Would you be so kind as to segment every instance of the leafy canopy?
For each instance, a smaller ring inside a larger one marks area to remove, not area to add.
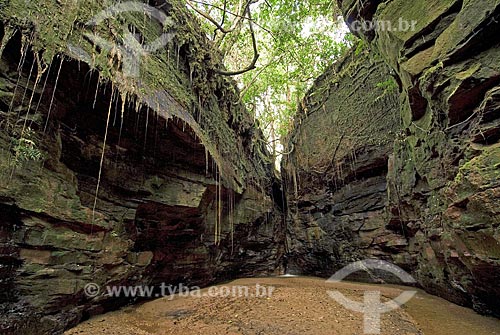
[[[276,158],[282,149],[280,141],[291,130],[293,117],[302,98],[311,84],[330,64],[350,47],[353,41],[352,35],[346,33],[346,28],[338,19],[339,13],[334,0],[313,0],[301,1],[279,0],[207,0],[201,1],[187,0],[188,5],[202,17],[203,27],[209,37],[222,52],[226,68],[231,72],[251,67],[257,51],[259,57],[252,70],[236,76],[242,92],[242,100],[253,114],[257,124],[261,127],[268,139],[270,148]],[[257,50],[253,49],[252,37],[255,38]]]

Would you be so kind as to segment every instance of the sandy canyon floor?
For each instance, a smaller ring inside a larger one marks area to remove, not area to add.
[[[383,301],[395,298],[405,289],[404,287],[353,283],[328,283],[321,279],[314,278],[294,277],[295,278],[266,278],[242,279],[204,290],[186,297],[176,295],[162,298],[126,308],[93,318],[66,332],[66,335],[86,334],[91,335],[161,335],[172,334],[187,335],[196,334],[253,335],[257,334],[268,335],[298,334],[323,335],[358,335],[364,333],[363,322],[363,314],[346,309],[329,296],[327,292],[335,289],[351,300],[363,301],[365,291],[379,290]],[[479,315],[472,310],[455,305],[447,301],[419,291],[403,308],[384,314],[381,320],[381,334],[395,335],[408,334],[447,335],[487,335],[500,334],[500,320]],[[232,287],[248,287],[248,296],[244,296],[247,292],[236,289],[229,296],[224,297]],[[256,297],[256,285],[260,285],[260,297]]]

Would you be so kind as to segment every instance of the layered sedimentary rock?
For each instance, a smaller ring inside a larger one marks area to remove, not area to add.
[[[392,1],[388,2],[370,1],[362,9],[357,1],[339,1],[347,22],[370,20],[398,22],[404,20],[416,22],[415,29],[395,29],[361,34],[398,74],[403,86],[403,102],[401,112],[405,137],[397,139],[389,168],[389,196],[391,217],[390,222],[400,226],[410,238],[410,250],[415,275],[420,284],[428,290],[454,301],[474,307],[478,311],[500,315],[500,290],[498,284],[500,280],[500,206],[500,122],[499,98],[500,80],[500,2],[496,1]]]
[[[298,228],[291,227],[289,248],[301,262],[298,267],[308,273],[321,273],[325,267],[314,260],[320,254],[324,260],[343,263],[350,258],[373,256],[390,260],[410,271],[420,285],[428,291],[481,312],[499,315],[500,249],[500,143],[500,114],[499,110],[500,70],[500,1],[403,1],[346,1],[338,1],[347,23],[353,31],[366,21],[391,22],[391,29],[354,32],[390,66],[401,91],[400,124],[391,129],[397,134],[386,147],[386,153],[373,156],[388,157],[386,172],[380,172],[379,205],[348,213],[353,206],[343,207],[346,202],[362,197],[367,198],[361,204],[369,206],[373,187],[364,186],[364,191],[357,188],[360,183],[373,183],[373,177],[368,174],[358,180],[349,178],[349,172],[357,170],[355,164],[340,180],[345,189],[328,187],[328,182],[340,183],[335,174],[325,177],[339,159],[335,144],[345,131],[316,124],[343,112],[327,108],[321,121],[311,122],[307,117],[300,123],[290,144],[295,151],[285,169],[292,178],[287,184],[298,189],[287,191],[298,210],[290,208],[292,220]],[[359,248],[360,235],[366,234],[358,220],[359,214],[367,216],[383,206],[385,200],[385,214],[376,216],[381,221],[375,225],[383,235],[373,235],[373,243],[365,248]],[[352,96],[350,92],[317,89],[309,95],[323,96],[324,100],[341,101]],[[356,97],[369,108],[374,101],[360,83]],[[309,218],[311,224],[304,227],[307,234],[300,232],[300,218]],[[347,224],[342,225],[330,212],[340,206],[338,212]],[[356,117],[352,106],[346,105],[345,116]],[[329,86],[335,85],[338,77],[332,75]],[[339,238],[339,229],[343,228],[346,238]],[[297,233],[301,242],[293,243]],[[314,129],[323,134],[311,135]],[[313,149],[311,153],[305,151],[306,146]],[[328,156],[319,159],[318,152]],[[306,107],[315,105],[306,100]],[[364,118],[367,123],[373,122],[371,118]],[[383,228],[392,232],[386,235]],[[323,168],[309,168],[316,165]]]
[[[371,256],[384,258],[407,245],[406,239],[398,231],[386,225],[387,184],[386,180],[388,160],[393,148],[393,142],[400,127],[399,112],[398,86],[391,75],[390,68],[379,58],[367,51],[359,52],[352,51],[330,68],[315,83],[304,100],[288,144],[291,154],[284,159],[283,170],[288,200],[287,249],[287,271],[294,273],[304,273],[329,277],[339,268],[353,261]]]
[[[238,92],[233,82],[216,74],[218,58],[180,1],[149,3],[169,18],[168,26],[160,24],[146,12],[133,10],[100,12],[114,3],[105,1],[69,2],[41,1],[37,2],[12,1],[2,4],[0,83],[0,218],[0,329],[2,334],[55,334],[89,316],[131,302],[127,297],[86,296],[84,286],[96,282],[104,291],[106,285],[146,285],[167,284],[202,285],[239,276],[270,274],[277,268],[281,252],[281,219],[270,195],[273,181],[272,164],[264,147],[261,133],[253,127],[252,120],[238,100]],[[137,76],[132,76],[123,60],[130,44],[123,36],[133,36],[138,44],[146,45],[166,32],[171,33],[164,46],[141,56]],[[98,13],[105,13],[106,19],[97,26],[87,24]],[[103,40],[96,39],[90,34],[97,31]],[[113,46],[109,48],[101,40],[111,41]]]

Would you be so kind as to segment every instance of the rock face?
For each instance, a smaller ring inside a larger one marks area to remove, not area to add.
[[[320,80],[305,102],[309,116],[302,119],[291,139],[290,149],[295,150],[283,167],[288,177],[288,195],[291,199],[288,247],[294,257],[294,267],[305,273],[322,273],[329,262],[343,263],[352,258],[371,256],[390,260],[408,270],[426,290],[460,304],[473,307],[478,312],[500,315],[500,215],[500,99],[500,1],[441,1],[425,0],[362,1],[338,1],[347,23],[353,31],[364,21],[391,22],[393,30],[356,31],[373,52],[390,66],[401,89],[400,110],[401,124],[394,123],[375,136],[386,135],[388,129],[396,133],[384,149],[378,148],[366,162],[368,172],[357,179],[349,176],[357,170],[366,171],[358,158],[347,160],[356,163],[344,168],[337,144],[347,128],[352,131],[358,127],[330,127],[330,120],[342,115],[357,118],[358,112],[368,109],[374,102],[363,81],[358,82],[358,92],[328,89],[345,80],[342,75],[326,75],[327,84]],[[340,106],[347,97],[352,101],[341,108],[321,108],[310,98],[335,101]],[[373,162],[378,156],[381,160],[378,183],[372,171],[377,171]],[[334,168],[336,164],[342,167],[342,179]],[[372,118],[365,117],[365,122],[375,127]],[[365,198],[359,203],[368,207],[356,206],[355,200]],[[322,118],[314,117],[315,113],[322,113]],[[358,107],[365,102],[367,108]],[[325,260],[323,265],[317,259]]]
[[[407,245],[406,239],[395,229],[386,226],[387,183],[386,179],[388,162],[396,135],[400,127],[398,89],[388,66],[367,51],[359,52],[352,51],[316,81],[306,97],[295,128],[290,137],[289,149],[292,153],[286,157],[283,163],[283,171],[289,206],[288,238],[287,271],[294,273],[305,273],[328,277],[341,267],[353,261],[371,256],[385,258]]]
[[[349,26],[363,20],[414,21],[413,29],[368,31],[358,34],[369,47],[351,52],[316,81],[299,112],[283,166],[288,203],[285,207],[261,135],[239,101],[239,93],[233,81],[218,75],[219,59],[180,0],[148,1],[150,7],[124,8],[112,1],[88,0],[83,7],[74,1],[36,1],[13,0],[0,2],[0,218],[0,329],[2,334],[57,334],[85,318],[133,301],[128,297],[87,296],[83,290],[89,282],[101,286],[178,284],[199,286],[235,277],[271,274],[285,266],[288,272],[328,276],[350,261],[371,257],[389,260],[410,272],[426,290],[482,312],[499,316],[500,283],[500,116],[500,2],[492,1],[338,1]],[[287,224],[284,228],[280,209],[287,209]]]
[[[259,132],[241,104],[234,104],[238,99],[237,87],[229,80],[215,74],[217,58],[180,1],[158,3],[158,10],[172,18],[173,39],[160,51],[147,55],[138,77],[127,77],[123,65],[123,48],[108,50],[92,44],[84,24],[108,5],[105,1],[91,1],[83,8],[47,1],[33,3],[11,1],[2,5],[0,81],[0,217],[0,329],[2,334],[57,334],[87,317],[131,302],[131,298],[106,296],[88,297],[84,291],[85,284],[96,283],[105,290],[106,285],[203,285],[235,277],[271,274],[278,268],[282,252],[282,218],[270,195],[273,181],[272,166]],[[137,25],[136,37],[147,41],[151,34],[161,34],[157,24],[143,13],[125,13],[120,19]],[[112,40],[119,18],[109,18],[100,34]]]
[[[415,276],[422,286],[429,291],[466,305],[472,306],[478,311],[500,315],[500,287],[495,284],[500,282],[499,194],[500,190],[500,115],[498,102],[500,85],[500,20],[500,2],[496,1],[392,1],[378,5],[378,0],[361,10],[355,1],[339,1],[348,23],[354,20],[383,20],[398,22],[400,18],[416,22],[415,29],[376,32],[362,35],[398,74],[403,86],[402,114],[404,137],[396,141],[389,169],[389,182],[390,222],[400,225],[410,237],[409,249]]]

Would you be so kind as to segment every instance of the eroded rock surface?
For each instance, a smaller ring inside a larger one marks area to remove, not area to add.
[[[359,1],[338,1],[348,25],[352,28],[364,21],[388,21],[397,29],[357,32],[374,54],[379,55],[392,69],[395,80],[401,88],[400,125],[393,124],[395,135],[384,151],[377,152],[371,157],[389,157],[385,171],[380,171],[379,184],[368,174],[358,180],[349,178],[349,171],[356,170],[357,159],[352,157],[353,166],[340,179],[334,174],[324,175],[330,163],[340,159],[335,146],[345,129],[327,129],[322,120],[344,114],[356,118],[355,114],[327,108],[321,121],[307,118],[300,124],[290,142],[296,147],[289,164],[283,166],[292,178],[287,181],[292,202],[289,229],[291,233],[288,247],[302,263],[297,267],[307,273],[317,273],[326,267],[313,260],[324,259],[342,264],[351,258],[374,256],[388,259],[408,270],[426,290],[483,313],[499,315],[500,249],[499,213],[500,175],[500,118],[499,107],[500,69],[500,1],[439,1],[427,0]],[[316,95],[340,103],[350,95],[349,91],[323,90],[320,84],[309,96]],[[398,29],[399,20],[416,21],[415,29]],[[373,97],[357,92],[356,96],[369,108],[373,103]],[[366,198],[355,214],[348,211],[356,206],[352,201],[361,197]],[[373,237],[373,242],[359,248],[362,235]],[[344,77],[332,75],[329,80],[331,86]],[[366,91],[365,82],[357,81],[358,90]],[[363,103],[353,99],[355,112]],[[309,100],[305,103],[312,111],[316,103]],[[342,219],[348,223],[342,223],[334,214],[334,207]],[[332,188],[332,182],[346,186]],[[366,117],[366,123],[373,123],[372,118]],[[376,216],[373,209],[382,210]],[[339,237],[339,232],[345,232],[345,237]],[[374,227],[373,231],[362,231]]]
[[[290,137],[289,150],[293,152],[284,159],[283,170],[289,205],[287,246],[289,253],[287,259],[287,271],[294,273],[305,273],[329,277],[338,269],[352,261],[372,256],[380,258],[389,257],[394,250],[405,248],[407,241],[397,228],[387,227],[385,209],[387,202],[387,163],[393,148],[393,142],[400,127],[398,89],[388,66],[367,51],[360,53],[352,51],[317,80],[305,99],[294,129]]]
[[[0,293],[0,329],[2,334],[56,334],[89,316],[130,303],[134,299],[103,296],[92,298],[84,294],[85,284],[96,283],[104,289],[106,285],[203,285],[236,277],[272,274],[277,269],[282,250],[281,217],[270,195],[273,181],[272,164],[263,145],[262,136],[241,104],[236,104],[238,93],[234,82],[213,73],[217,57],[180,1],[170,1],[160,9],[174,18],[176,38],[158,53],[148,55],[139,79],[124,77],[117,57],[91,45],[83,35],[87,28],[81,25],[106,6],[106,1],[92,1],[80,8],[50,1],[35,2],[13,1],[2,6],[0,81],[0,174]],[[65,43],[77,43],[80,39],[82,52],[90,53],[95,60],[77,59]]]

